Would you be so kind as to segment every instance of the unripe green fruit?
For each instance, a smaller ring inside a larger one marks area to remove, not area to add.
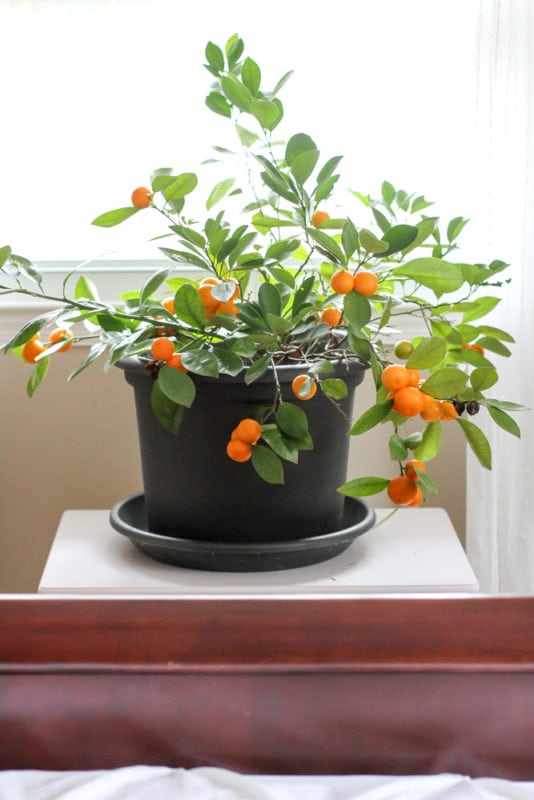
[[[395,356],[400,359],[404,360],[408,359],[412,352],[413,352],[414,348],[411,342],[407,340],[402,340],[397,342],[394,349]]]

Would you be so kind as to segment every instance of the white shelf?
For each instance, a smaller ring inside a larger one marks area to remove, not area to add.
[[[355,540],[345,552],[327,562],[302,568],[272,572],[226,573],[190,570],[158,562],[141,553],[129,540],[113,530],[108,521],[109,512],[105,510],[69,510],[64,512],[40,582],[39,593],[84,594],[234,595],[239,594],[272,595],[383,593],[468,593],[478,592],[478,583],[448,516],[443,509],[399,509],[390,519]],[[379,521],[389,513],[390,509],[379,509],[376,514]]]

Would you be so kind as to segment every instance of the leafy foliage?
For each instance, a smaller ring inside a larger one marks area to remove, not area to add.
[[[31,396],[45,377],[51,360],[62,348],[47,344],[48,328],[58,324],[74,329],[74,342],[88,342],[91,350],[69,377],[73,378],[106,353],[105,370],[128,355],[144,359],[155,378],[151,401],[156,416],[168,431],[178,435],[186,409],[195,401],[195,376],[243,375],[247,386],[272,369],[275,375],[272,405],[258,412],[263,441],[252,445],[251,466],[265,482],[283,483],[283,461],[298,463],[300,452],[314,447],[302,401],[283,399],[275,374],[279,364],[298,364],[308,379],[303,388],[318,388],[336,405],[347,396],[344,380],[328,376],[334,363],[355,361],[367,363],[376,386],[376,401],[352,424],[351,435],[358,436],[386,423],[393,426],[388,446],[391,459],[402,464],[410,455],[427,462],[439,453],[443,421],[429,420],[410,431],[410,420],[399,414],[381,382],[382,371],[392,362],[392,350],[406,316],[417,317],[427,335],[414,337],[406,368],[421,371],[420,389],[426,396],[454,404],[460,411],[457,421],[483,467],[491,466],[489,443],[479,427],[461,414],[482,410],[501,429],[519,437],[519,427],[510,414],[521,407],[484,396],[499,381],[496,360],[511,355],[512,336],[483,320],[494,310],[507,283],[505,261],[468,264],[454,258],[467,220],[458,215],[440,227],[439,217],[427,213],[432,204],[422,194],[410,193],[384,180],[377,198],[352,189],[343,214],[332,198],[339,182],[340,155],[324,157],[312,136],[300,131],[285,139],[277,132],[284,119],[284,107],[278,95],[292,73],[285,72],[271,91],[263,86],[263,69],[245,51],[244,42],[236,33],[222,46],[209,41],[205,49],[205,66],[212,82],[205,99],[206,109],[236,129],[240,162],[227,147],[213,146],[218,159],[226,163],[227,177],[214,184],[205,201],[206,219],[197,223],[187,213],[189,196],[199,188],[196,172],[157,168],[146,183],[150,209],[130,205],[99,214],[92,222],[101,228],[134,223],[139,213],[157,213],[167,226],[160,249],[170,266],[157,272],[137,291],[129,292],[118,305],[102,302],[92,281],[77,272],[73,291],[69,275],[59,297],[47,295],[38,266],[5,246],[0,248],[0,293],[31,296],[54,302],[56,309],[27,322],[2,349],[19,353],[38,334],[46,346],[27,383]],[[353,276],[363,269],[377,277],[377,290],[368,296],[350,288],[343,295],[332,290],[331,277],[340,270]],[[339,489],[343,494],[367,496],[387,489],[389,478],[367,477],[351,479]],[[168,337],[181,357],[180,370],[151,358],[151,343],[160,336]],[[435,490],[430,477],[417,475],[425,496]],[[337,324],[323,321],[324,309],[337,310]],[[229,209],[239,200],[244,207],[230,220]],[[324,213],[330,201],[336,215]],[[218,210],[226,200],[228,209]]]

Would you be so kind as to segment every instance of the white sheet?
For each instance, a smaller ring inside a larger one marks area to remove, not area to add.
[[[534,800],[534,782],[515,782],[492,778],[471,779],[465,776],[449,774],[401,777],[366,776],[248,776],[217,768],[200,768],[188,770],[159,767],[135,766],[115,770],[99,771],[57,772],[23,770],[0,772],[0,800]]]

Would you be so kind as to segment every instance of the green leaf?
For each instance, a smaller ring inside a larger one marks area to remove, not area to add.
[[[280,121],[283,115],[283,110],[281,104],[275,99],[271,100],[265,99],[254,99],[250,108],[250,112],[258,121],[262,128],[272,131]]]
[[[451,242],[458,237],[462,230],[469,220],[465,219],[461,217],[456,217],[449,222],[447,229],[447,238],[448,242]]]
[[[489,414],[497,425],[507,432],[510,433],[520,439],[521,434],[519,426],[515,420],[507,413],[499,408],[489,405],[488,408]]]
[[[346,496],[353,497],[359,497],[370,496],[381,492],[388,488],[390,480],[378,477],[363,477],[351,480],[339,487],[337,491]]]
[[[356,330],[360,330],[368,324],[372,315],[372,309],[369,300],[364,296],[356,292],[352,291],[344,295],[343,306],[343,312],[345,320]]]
[[[271,484],[283,484],[284,480],[283,467],[279,457],[270,449],[261,445],[255,445],[252,449],[252,464],[259,477]]]
[[[329,254],[333,260],[340,264],[346,264],[346,258],[344,253],[335,240],[324,231],[312,228],[308,228],[307,231],[312,238],[319,244],[321,248]]]
[[[283,179],[275,176],[271,173],[267,171],[261,172],[261,177],[266,186],[283,198],[294,204],[298,204],[298,198],[296,194],[289,189],[287,182]]]
[[[462,286],[464,279],[461,270],[454,264],[435,257],[423,257],[411,261],[396,268],[393,272],[395,276],[401,276],[409,278],[433,291],[438,298],[445,293],[454,292]]]
[[[289,168],[299,156],[308,152],[317,150],[317,146],[312,138],[306,134],[302,133],[299,133],[294,135],[288,140],[285,151],[285,160]]]
[[[161,190],[165,198],[168,202],[180,199],[194,190],[198,183],[198,179],[195,173],[184,173],[177,176],[169,176],[173,179],[167,182],[165,186]]]
[[[5,246],[1,248],[0,249],[0,269],[2,268],[11,254],[12,251],[10,246]]]
[[[495,337],[487,336],[483,336],[476,341],[476,344],[484,349],[507,358],[511,355],[511,350]]]
[[[275,316],[279,316],[281,312],[281,298],[279,293],[274,284],[265,282],[261,284],[258,293],[258,299],[260,307],[264,315],[271,314]]]
[[[333,175],[334,171],[342,159],[342,156],[336,156],[329,159],[320,170],[317,176],[317,182],[319,186],[321,184],[328,179]]]
[[[217,378],[219,374],[218,360],[212,352],[205,350],[190,350],[182,353],[182,363],[187,369],[194,373],[209,377]]]
[[[27,384],[26,391],[28,396],[32,397],[34,393],[46,376],[49,368],[50,359],[46,356],[38,361],[33,369]]]
[[[217,349],[215,354],[219,363],[219,368],[221,372],[235,376],[239,374],[243,370],[244,366],[243,361],[239,355],[231,350]]]
[[[294,159],[290,167],[291,172],[299,185],[302,186],[310,176],[315,168],[320,155],[319,150],[312,150],[301,154]]]
[[[236,106],[240,110],[245,112],[250,111],[253,98],[250,90],[232,73],[221,78],[221,87],[226,97],[232,105]]]
[[[386,252],[389,248],[388,242],[379,239],[370,231],[364,228],[359,231],[359,240],[361,245],[367,253],[376,254],[381,254]]]
[[[45,326],[54,322],[62,312],[62,309],[55,309],[36,317],[24,324],[2,348],[6,353],[24,344],[28,341]]]
[[[273,451],[282,458],[296,464],[298,463],[299,453],[299,448],[293,443],[299,441],[287,436],[275,425],[265,427],[262,432],[262,437]]]
[[[248,56],[244,61],[241,70],[241,77],[244,84],[249,90],[252,95],[256,98],[261,82],[261,70],[257,63]]]
[[[291,220],[281,218],[268,216],[261,213],[253,214],[252,223],[257,226],[265,228],[288,227],[293,227],[297,224]]]
[[[93,281],[85,276],[80,276],[76,283],[74,291],[74,296],[76,300],[82,300],[86,299],[94,301],[98,301],[98,291]]]
[[[308,432],[308,421],[306,413],[303,410],[292,403],[286,402],[280,403],[276,417],[277,424],[282,431],[288,435],[295,438],[304,438]]]
[[[479,328],[479,332],[484,335],[490,336],[497,339],[511,343],[514,343],[515,341],[514,337],[507,332],[499,328],[491,326],[485,325],[481,325]]]
[[[105,343],[98,342],[91,346],[88,356],[68,375],[67,381],[71,381],[85,369],[101,355],[106,351],[107,347]]]
[[[209,65],[219,72],[223,70],[225,65],[224,55],[220,47],[210,41],[206,44],[205,53],[206,59]]]
[[[339,175],[333,175],[317,185],[317,186],[313,193],[315,200],[317,204],[326,199],[330,196],[332,192],[335,185],[339,179]]]
[[[483,297],[479,297],[475,300],[458,304],[451,310],[463,311],[463,323],[469,323],[489,314],[500,302],[500,298],[492,296],[485,296]]]
[[[472,387],[475,392],[480,392],[493,386],[498,380],[498,374],[494,367],[484,367],[473,370],[470,376],[470,382]]]
[[[439,399],[445,399],[452,398],[461,393],[465,388],[467,381],[467,377],[466,373],[454,367],[446,367],[431,374],[421,387],[422,391]]]
[[[213,90],[208,95],[205,100],[206,105],[211,111],[227,118],[231,118],[232,114],[231,106],[222,94]]]
[[[419,232],[416,226],[401,224],[389,228],[385,233],[382,240],[388,243],[389,247],[384,251],[379,253],[381,256],[386,257],[394,253],[404,250],[414,242]]]
[[[439,451],[442,432],[442,426],[440,422],[430,422],[425,426],[421,443],[413,450],[414,456],[418,459],[425,462],[434,458]]]
[[[381,191],[383,200],[389,205],[391,205],[395,201],[396,191],[392,184],[388,181],[384,180],[381,187]]]
[[[434,367],[444,359],[447,352],[447,345],[445,341],[438,337],[429,337],[424,339],[420,343],[411,353],[405,365],[411,369],[428,369]]]
[[[165,281],[169,274],[170,270],[168,267],[163,269],[159,270],[148,278],[141,290],[139,298],[139,305],[142,306],[146,303]]]
[[[205,310],[197,291],[191,284],[185,284],[178,289],[175,295],[174,302],[174,313],[177,318],[195,327],[203,328],[206,318]]]
[[[190,377],[181,371],[170,367],[165,366],[160,369],[157,380],[164,395],[173,402],[183,406],[190,407],[194,401],[196,390],[194,383]]]
[[[358,247],[359,241],[358,232],[353,222],[349,219],[345,224],[342,231],[342,245],[348,260],[351,257]]]
[[[401,438],[398,434],[395,433],[390,436],[389,442],[389,451],[391,459],[397,461],[401,461],[405,459],[408,454],[408,450],[405,444]]]
[[[163,427],[174,435],[178,433],[184,414],[184,406],[172,401],[162,390],[158,379],[153,384],[151,394],[151,406],[156,417],[163,426]]]
[[[403,252],[406,253],[413,251],[429,238],[432,234],[435,228],[438,219],[429,217],[422,220],[415,225],[418,232],[414,240],[409,246],[405,248]]]
[[[271,362],[271,357],[270,353],[266,353],[251,364],[245,374],[245,383],[249,385],[262,375],[268,368]]]
[[[380,402],[372,406],[363,413],[353,425],[350,431],[350,435],[361,435],[374,427],[383,421],[389,414],[393,405],[393,400],[390,399]]]
[[[471,449],[479,461],[481,465],[487,469],[491,469],[491,447],[485,435],[480,428],[470,421],[458,418],[456,420],[463,430],[469,445]]]
[[[234,184],[235,181],[232,177],[221,181],[215,185],[210,193],[206,202],[206,209],[209,210],[221,200],[225,197]]]
[[[121,223],[141,210],[141,209],[131,206],[129,207],[121,208],[103,213],[93,220],[91,224],[101,227],[112,227]]]
[[[348,390],[346,384],[342,379],[330,378],[322,379],[320,385],[323,393],[335,400],[340,400],[346,398],[348,395]]]

